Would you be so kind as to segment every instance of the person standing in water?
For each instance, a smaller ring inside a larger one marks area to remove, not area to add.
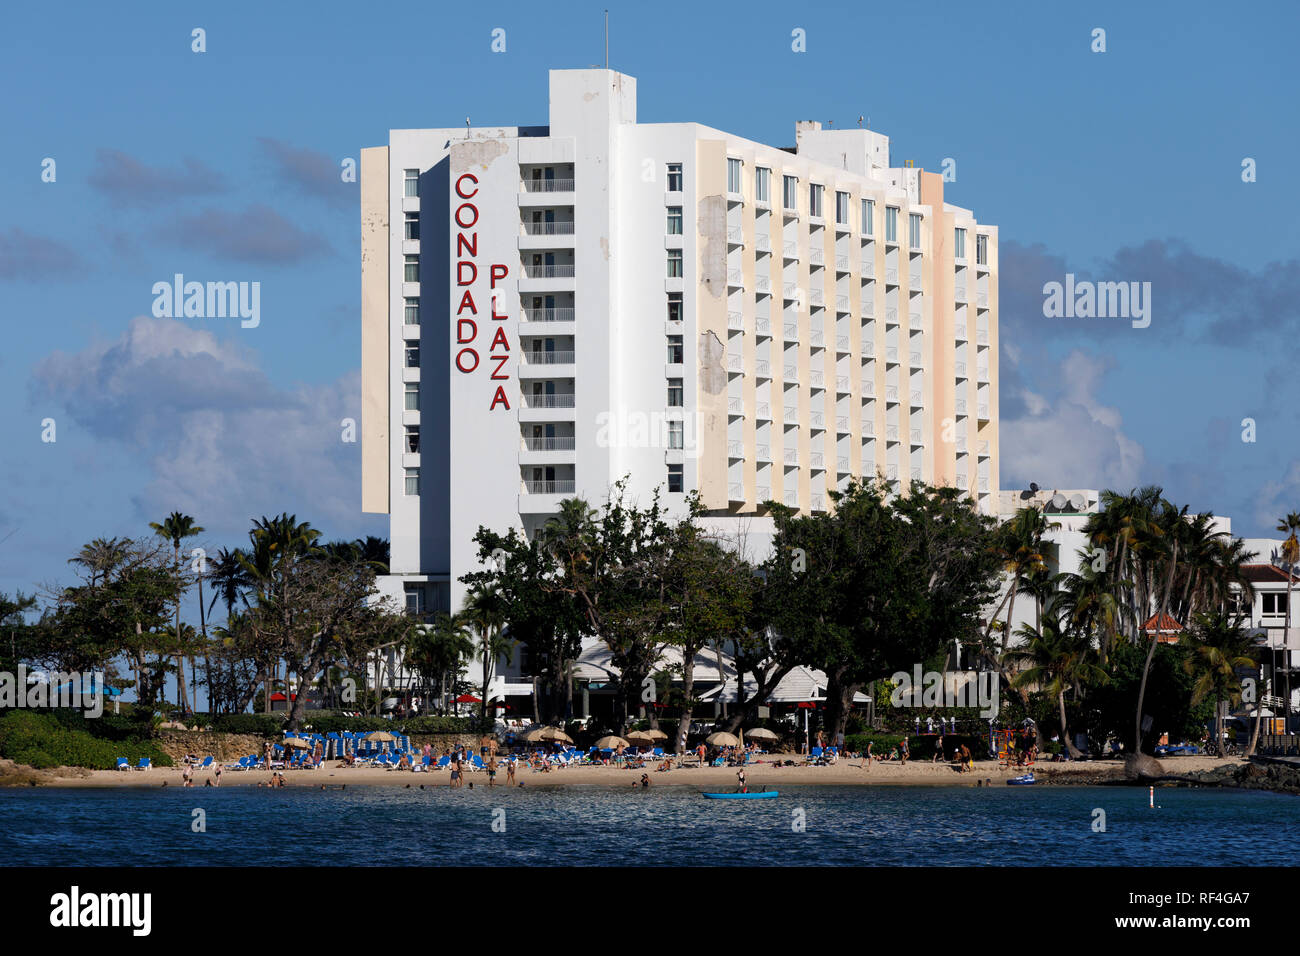
[[[746,774],[745,768],[742,766],[737,773],[739,785],[739,792],[743,793],[747,793]]]

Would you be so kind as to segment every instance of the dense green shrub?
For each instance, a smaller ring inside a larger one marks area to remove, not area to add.
[[[60,765],[84,767],[92,769],[115,769],[117,757],[126,757],[133,765],[142,757],[150,757],[156,766],[172,766],[170,758],[150,742],[137,740],[112,741],[96,737],[82,729],[69,729],[66,723],[75,723],[75,719],[59,713],[36,712],[28,710],[11,710],[0,719],[0,756],[40,769],[46,769]],[[87,721],[87,725],[94,725],[95,721]]]

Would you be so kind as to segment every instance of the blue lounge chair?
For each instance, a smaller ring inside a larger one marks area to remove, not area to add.
[[[151,758],[146,757],[142,757],[134,769],[139,770],[148,770],[152,768]]]
[[[213,756],[209,755],[199,764],[196,769],[201,770],[207,769],[213,764],[214,760]]]
[[[128,758],[118,757],[116,763],[116,769],[120,771],[130,769],[130,764]]]

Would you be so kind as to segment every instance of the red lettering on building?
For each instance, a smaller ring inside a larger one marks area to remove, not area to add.
[[[479,214],[476,206],[471,203],[465,203],[456,208],[454,216],[457,225],[463,229],[467,229],[472,227],[476,224]],[[463,215],[467,209],[472,214],[472,218],[467,222],[463,220]]]
[[[479,357],[476,351],[469,348],[458,351],[455,361],[457,367],[461,372],[466,373],[472,372],[478,367],[479,361]],[[472,363],[467,368],[465,364],[467,354],[472,359]]]
[[[470,233],[468,237],[463,233],[458,233],[457,238],[457,257],[466,254],[473,256],[477,255],[477,233]]]
[[[503,347],[505,351],[509,352],[509,344],[503,327],[498,326],[496,332],[490,345],[489,350],[495,352],[499,343]]]
[[[468,289],[463,296],[456,315],[460,315],[467,310],[472,314],[477,314],[477,310],[470,291]]]
[[[508,361],[509,355],[489,355],[490,360],[494,360],[497,364],[490,377],[493,380],[509,380],[509,374],[501,374],[503,366]]]
[[[489,410],[494,410],[499,403],[504,405],[506,411],[510,410],[510,406],[504,390],[504,386],[498,386],[491,404]]]
[[[456,193],[460,198],[467,199],[471,198],[476,195],[478,191],[477,187],[478,181],[476,177],[470,173],[464,173],[456,181],[455,189]],[[471,192],[464,191],[462,184],[467,180],[475,185],[475,189]]]
[[[477,334],[477,327],[475,321],[468,319],[459,319],[457,322],[457,344],[464,344],[473,342]],[[469,326],[469,334],[466,336],[464,327]]]
[[[509,270],[507,266],[502,264],[493,264],[490,268],[490,288],[495,288],[498,281],[507,278]]]

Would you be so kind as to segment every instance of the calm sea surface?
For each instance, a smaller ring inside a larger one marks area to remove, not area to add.
[[[182,788],[104,790],[0,789],[0,864],[17,865],[563,865],[1294,865],[1300,862],[1295,826],[1298,798],[1254,791],[1157,790],[1158,810],[1147,809],[1147,789],[1106,787],[1002,788],[906,787],[789,787],[774,801],[708,801],[691,788],[663,788],[642,792],[601,788],[432,790],[353,787],[344,791]],[[204,811],[207,832],[193,832],[196,808]],[[1097,809],[1105,812],[1106,832],[1093,832]]]

